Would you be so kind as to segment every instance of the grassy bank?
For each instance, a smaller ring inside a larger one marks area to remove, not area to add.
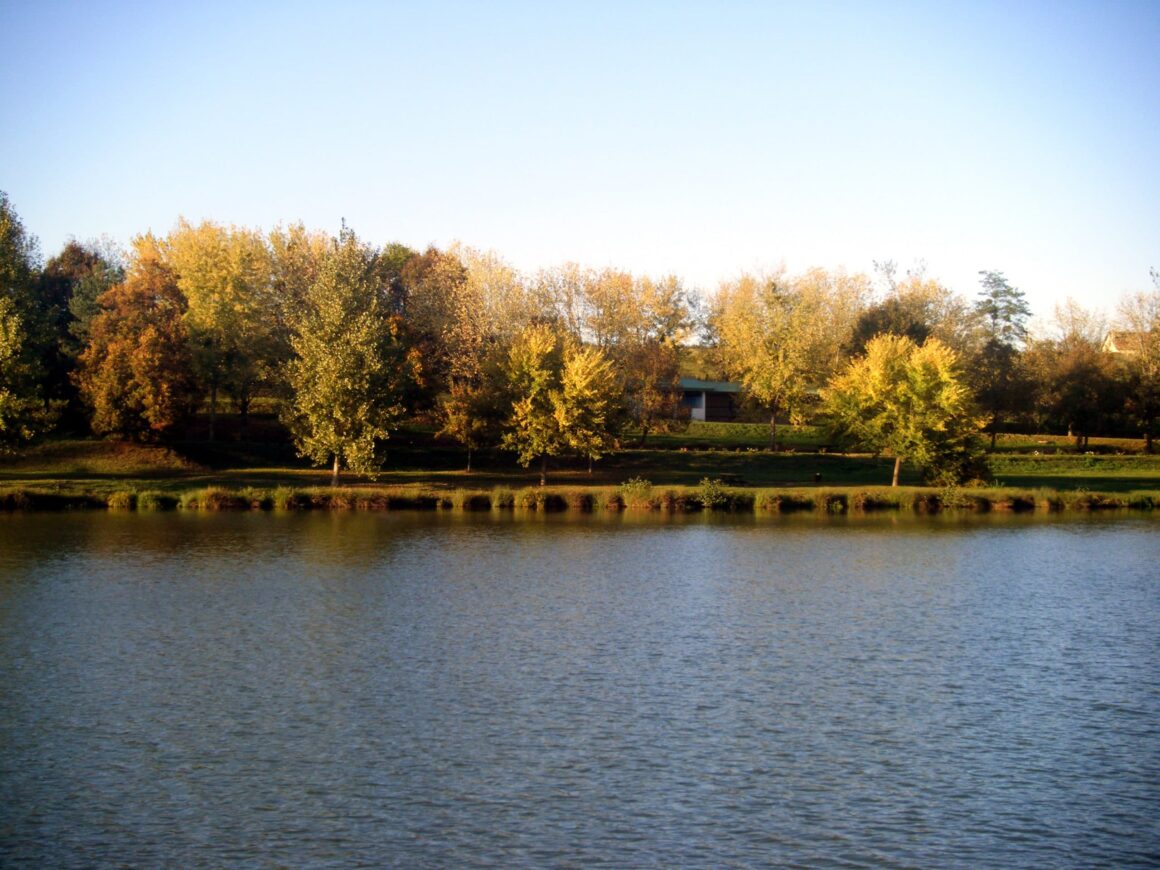
[[[697,487],[656,486],[638,479],[619,486],[467,489],[433,489],[422,486],[294,487],[202,487],[180,491],[145,488],[115,490],[107,493],[67,493],[41,488],[0,488],[0,511],[100,509],[124,511],[286,511],[341,510],[378,511],[417,510],[473,512],[486,511],[558,512],[645,511],[680,513],[707,511],[750,513],[817,512],[835,514],[886,511],[928,513],[947,511],[1001,512],[1051,512],[1107,510],[1153,511],[1160,503],[1160,489],[1125,492],[1009,488],[941,489],[925,487],[826,487],[736,488],[710,480]]]
[[[0,457],[0,510],[46,509],[185,510],[529,510],[546,511],[645,510],[689,512],[702,510],[851,512],[969,510],[976,511],[1151,510],[1160,489],[1160,457],[1139,452],[1136,443],[1117,444],[1115,452],[1095,453],[1010,449],[991,456],[994,484],[988,488],[936,489],[921,486],[916,469],[904,468],[903,488],[887,488],[892,466],[890,458],[804,450],[774,453],[747,446],[626,449],[599,462],[591,476],[581,462],[554,461],[547,488],[534,487],[537,475],[514,464],[510,455],[482,455],[473,473],[462,471],[459,451],[432,442],[430,433],[411,432],[393,442],[386,467],[373,481],[349,475],[340,488],[329,487],[329,474],[253,444],[178,444],[165,447],[93,440],[49,441],[15,456]],[[688,438],[716,433],[737,443],[756,435],[758,428],[736,423],[689,426]]]

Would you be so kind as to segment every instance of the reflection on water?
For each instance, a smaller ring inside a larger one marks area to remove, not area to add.
[[[802,864],[813,866],[1148,866],[1160,862],[1160,538],[1155,521],[1016,518],[611,517],[514,519],[441,515],[124,515],[0,516],[0,864],[5,866],[452,865],[465,864],[671,866]]]

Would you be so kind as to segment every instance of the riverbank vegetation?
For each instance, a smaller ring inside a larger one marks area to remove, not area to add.
[[[1049,331],[1031,335],[1024,296],[999,272],[982,271],[978,298],[970,302],[918,269],[903,276],[888,262],[873,276],[815,269],[802,273],[743,274],[706,298],[671,275],[657,278],[570,264],[524,276],[493,253],[370,245],[345,226],[336,237],[295,226],[268,231],[181,220],[166,236],[142,235],[127,255],[106,244],[72,242],[46,262],[5,196],[0,196],[0,477],[8,504],[42,502],[50,495],[124,506],[216,503],[188,493],[219,488],[225,504],[278,505],[277,491],[338,492],[341,472],[358,493],[384,486],[422,492],[519,492],[530,482],[592,492],[592,504],[609,504],[605,491],[637,478],[674,493],[667,503],[715,508],[762,502],[764,489],[789,492],[764,502],[818,501],[817,487],[837,487],[847,510],[869,502],[858,493],[881,484],[974,494],[1005,486],[1111,493],[1115,501],[1152,485],[1152,436],[1160,392],[1160,276],[1151,291],[1124,297],[1114,325],[1072,303],[1060,308]],[[735,423],[692,421],[679,384],[682,375],[740,385]],[[713,481],[719,495],[697,502],[701,481]]]

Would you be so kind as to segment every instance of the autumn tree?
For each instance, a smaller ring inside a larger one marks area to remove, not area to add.
[[[618,405],[622,395],[620,380],[615,373],[612,364],[597,347],[572,345],[565,350],[559,389],[551,394],[555,422],[567,448],[588,460],[588,473],[592,474],[592,463],[614,447],[615,439],[612,431]]]
[[[547,459],[560,454],[566,445],[559,426],[553,393],[557,392],[562,358],[560,338],[550,326],[535,323],[522,331],[514,340],[508,352],[504,368],[513,404],[501,445],[516,452],[519,462],[526,467],[536,460],[540,461],[540,486],[546,485]]]
[[[1155,422],[1160,410],[1160,275],[1154,269],[1152,273],[1154,285],[1152,290],[1129,295],[1121,301],[1118,311],[1117,326],[1125,333],[1127,345],[1120,357],[1120,362],[1126,371],[1129,408],[1141,424],[1148,454],[1153,451]]]
[[[870,340],[864,355],[851,361],[844,371],[833,378],[822,394],[835,434],[876,452],[888,451],[895,459],[891,486],[898,486],[902,462],[909,461],[923,469],[928,478],[952,483],[977,472],[980,452],[977,442],[978,421],[973,408],[969,388],[964,384],[955,352],[935,338],[918,345],[909,337],[883,334]]]
[[[1112,359],[1099,350],[1106,331],[1105,321],[1099,313],[1085,309],[1069,298],[1062,304],[1056,306],[1049,331],[1029,341],[1020,356],[1021,370],[1025,375],[1024,404],[1033,407],[1041,420],[1054,428],[1065,429],[1081,448],[1086,447],[1090,436],[1105,428],[1107,421],[1124,406],[1124,383]]]
[[[770,447],[777,449],[777,415],[784,413],[792,420],[801,418],[806,405],[841,362],[869,284],[862,276],[832,275],[821,270],[813,270],[794,280],[780,273],[770,276],[746,275],[721,287],[713,304],[712,325],[723,363],[731,376],[740,380],[745,391],[768,409],[770,416]]]
[[[287,366],[287,378],[293,394],[283,414],[300,454],[320,465],[332,464],[332,483],[337,484],[343,466],[360,473],[374,472],[376,443],[388,439],[401,414],[399,383],[399,347],[373,277],[375,273],[375,255],[345,228],[303,300],[303,308],[294,320],[291,341],[294,357]]]
[[[135,239],[133,257],[125,282],[106,290],[96,301],[101,311],[93,317],[88,332],[88,344],[78,358],[78,367],[74,376],[83,401],[91,411],[91,427],[96,434],[113,434],[138,438],[162,436],[187,419],[192,412],[195,385],[185,320],[186,302],[178,287],[176,276],[165,262],[157,240],[149,235]]]
[[[1026,322],[1030,316],[1030,309],[1023,293],[1009,283],[1000,271],[980,271],[982,288],[974,307],[981,319],[985,340],[972,365],[977,396],[982,407],[988,413],[991,450],[995,448],[999,425],[1007,414],[1016,409],[1021,398],[1026,392],[1026,385],[1019,381],[1018,354],[1027,336]]]
[[[205,222],[195,227],[182,219],[166,239],[166,251],[187,302],[187,319],[196,370],[209,392],[210,409],[209,440],[214,440],[219,391],[225,391],[236,404],[245,431],[249,407],[258,386],[269,378],[276,364],[277,304],[273,293],[271,258],[262,235],[254,231]]]
[[[920,344],[930,337],[935,337],[956,351],[963,358],[976,352],[980,345],[979,318],[964,299],[939,282],[927,276],[924,267],[920,265],[899,278],[893,261],[875,264],[882,287],[879,298],[860,312],[854,327],[849,350],[854,355],[863,353],[870,339],[884,333],[906,336]]]

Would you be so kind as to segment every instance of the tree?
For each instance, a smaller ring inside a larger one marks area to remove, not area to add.
[[[1100,352],[1100,344],[1106,332],[1104,318],[1096,312],[1089,311],[1069,299],[1055,308],[1051,332],[1029,342],[1021,355],[1021,370],[1027,373],[1023,404],[1034,407],[1042,421],[1067,432],[1076,439],[1077,447],[1085,448],[1090,436],[1102,430],[1109,419],[1124,406],[1124,381],[1111,358]]]
[[[770,447],[777,448],[776,431],[778,413],[786,412],[792,420],[800,418],[805,405],[841,362],[843,348],[848,346],[855,321],[868,288],[863,276],[832,275],[815,269],[794,281],[781,274],[768,277],[745,275],[733,283],[722,286],[714,302],[712,321],[722,359],[731,376],[739,379],[746,392],[768,408],[770,415]]]
[[[1121,362],[1127,373],[1129,408],[1141,422],[1148,454],[1153,451],[1155,422],[1160,410],[1160,274],[1152,270],[1154,287],[1151,291],[1136,293],[1122,300],[1118,312],[1118,326],[1132,337],[1128,352],[1121,355]]]
[[[11,299],[0,295],[0,451],[32,438],[51,423],[51,415],[46,414],[43,404],[28,385],[30,379],[24,352],[26,343],[23,324]]]
[[[1018,380],[1018,352],[1027,336],[1026,324],[1031,312],[1023,293],[1009,283],[1000,271],[980,271],[982,289],[974,308],[981,318],[986,338],[973,367],[978,398],[983,408],[989,415],[989,429],[991,436],[991,450],[995,448],[999,425],[1004,415],[1015,409],[1027,389]]]
[[[957,482],[974,471],[978,461],[977,424],[967,386],[963,382],[954,351],[936,339],[928,339],[921,347],[908,337],[883,334],[869,341],[865,355],[852,361],[844,371],[832,379],[822,395],[835,432],[875,452],[888,451],[895,457],[892,486],[898,486],[902,461],[909,461],[923,468],[928,478],[946,482]]]
[[[97,300],[101,310],[91,321],[88,344],[80,355],[74,377],[81,396],[91,412],[91,427],[95,433],[139,437],[156,437],[172,430],[192,413],[196,384],[193,374],[185,322],[185,303],[172,270],[164,263],[157,239],[147,235],[134,240],[134,257],[125,282],[108,289]]]
[[[49,426],[55,415],[53,406],[47,402],[42,386],[47,371],[46,358],[54,347],[49,311],[40,301],[36,292],[39,255],[36,239],[28,234],[4,192],[0,190],[0,441],[11,443],[28,439]]]
[[[976,352],[979,346],[978,316],[962,298],[936,280],[927,277],[923,265],[909,272],[900,280],[896,278],[894,262],[875,263],[885,285],[885,291],[879,301],[863,310],[858,316],[849,350],[855,355],[863,353],[869,340],[877,335],[885,333],[904,335],[921,344],[929,337],[937,338],[963,356]]]
[[[65,421],[77,427],[86,426],[80,400],[73,377],[79,356],[88,342],[91,323],[100,310],[97,300],[104,292],[125,280],[123,256],[116,246],[107,240],[83,243],[71,239],[58,254],[47,261],[39,276],[39,295],[51,313],[50,320],[56,344],[45,353],[46,369],[45,388],[48,395],[62,402],[65,409]]]
[[[373,279],[375,255],[361,244],[353,232],[344,228],[333,250],[322,265],[318,276],[307,292],[303,309],[294,321],[291,343],[295,355],[287,367],[287,378],[293,393],[284,415],[300,454],[322,466],[332,461],[332,483],[336,486],[343,466],[360,473],[373,473],[377,441],[387,440],[401,413],[398,368],[400,350]]]
[[[556,417],[556,405],[553,394],[557,389],[561,362],[560,339],[550,327],[544,324],[533,324],[522,331],[511,344],[504,368],[512,400],[512,408],[501,446],[516,451],[519,462],[526,467],[536,460],[540,459],[540,486],[546,485],[547,459],[558,454],[567,446]]]
[[[205,222],[195,227],[182,219],[166,240],[168,256],[187,301],[187,317],[196,370],[209,391],[210,407],[209,441],[214,439],[219,391],[224,390],[234,401],[241,416],[243,431],[247,426],[249,406],[257,387],[271,376],[276,358],[277,305],[272,290],[272,261],[263,237],[254,231]]]
[[[573,346],[565,350],[559,390],[552,394],[553,410],[556,424],[568,448],[588,459],[588,473],[592,474],[592,463],[613,447],[614,441],[611,429],[618,399],[622,392],[611,363],[598,348]]]

